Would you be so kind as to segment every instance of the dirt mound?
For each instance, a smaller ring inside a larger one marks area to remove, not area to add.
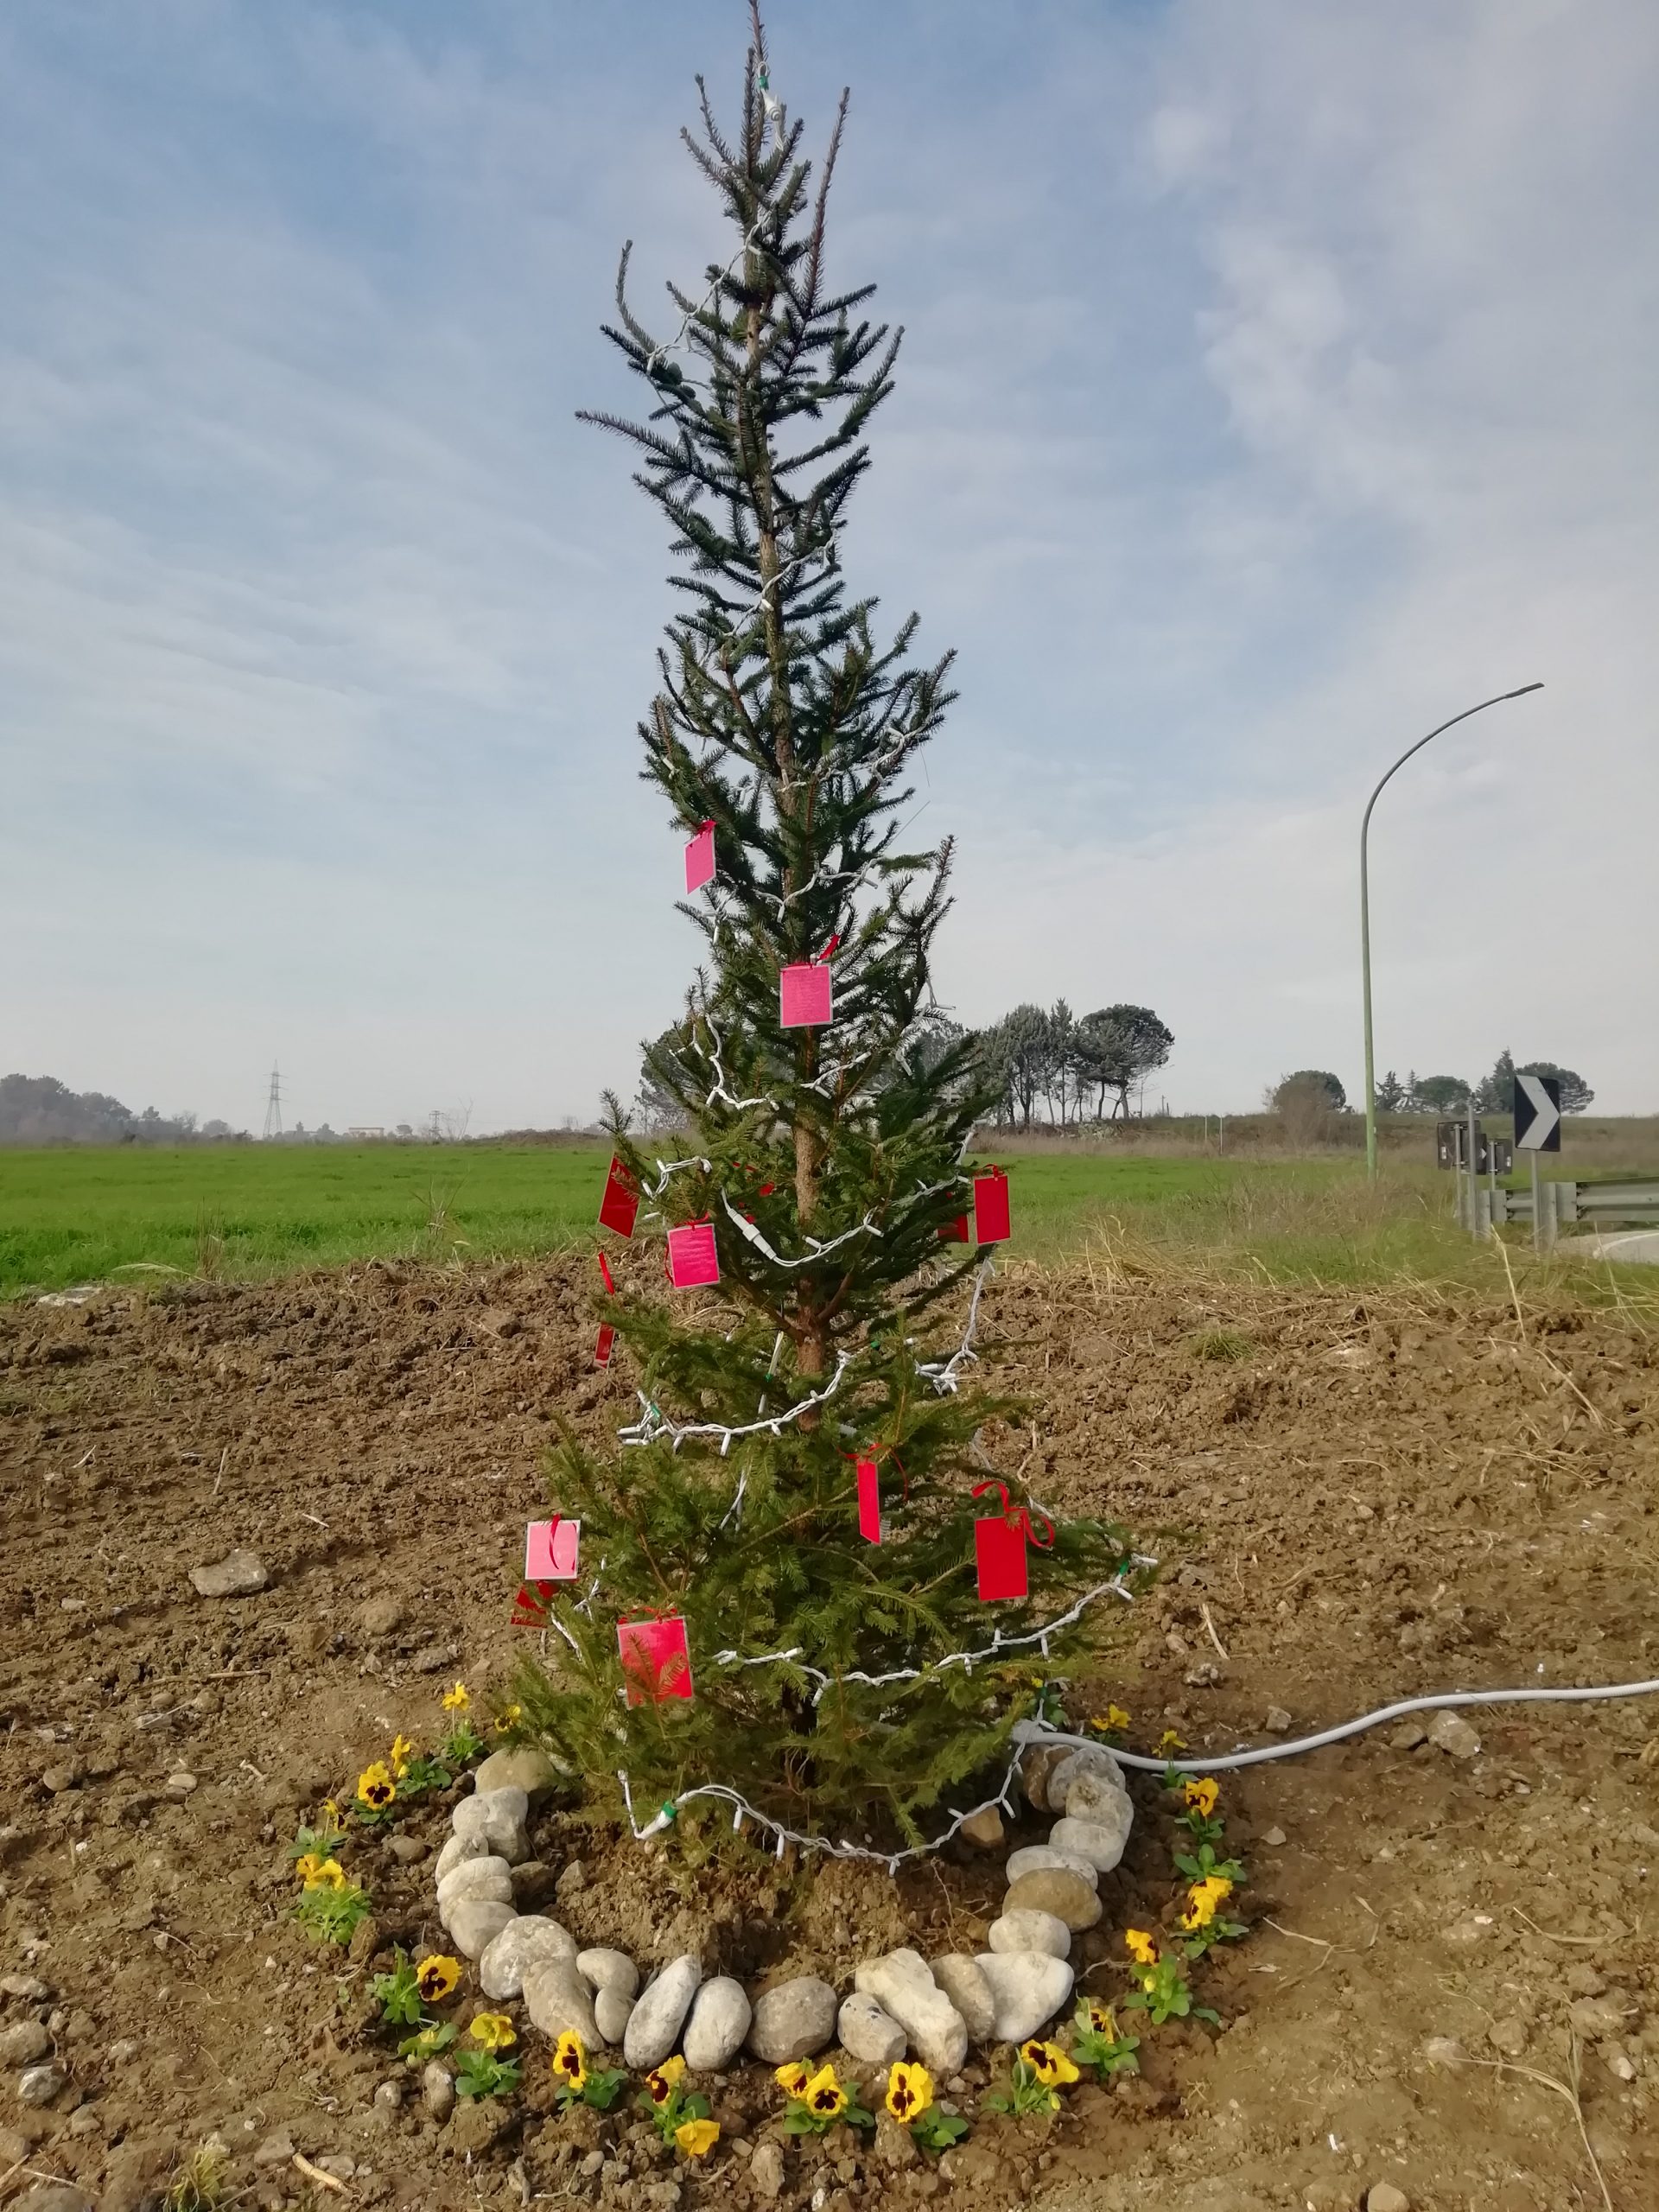
[[[538,2045],[512,2109],[446,2127],[372,2096],[399,2069],[362,2025],[362,1956],[337,1971],[293,1926],[283,1847],[302,1809],[342,1786],[398,1727],[431,1735],[447,1681],[486,1681],[512,1650],[506,1612],[553,1415],[601,1436],[628,1400],[626,1373],[594,1374],[585,1266],[576,1258],[470,1272],[383,1265],[276,1286],[0,1310],[0,1435],[10,1541],[0,1562],[0,1740],[3,2026],[41,2018],[71,2083],[46,2107],[0,2101],[0,2177],[67,2176],[117,2212],[143,2203],[176,2153],[217,2133],[252,2203],[309,2201],[289,2152],[335,2162],[353,2202],[457,2206],[497,2190],[632,2205],[758,2201],[745,2157],[777,2101],[768,2077],[747,2069],[716,2094],[727,2139],[711,2170],[690,2176],[652,2159],[626,2115],[588,2131],[551,2121]],[[1611,1681],[1659,1674],[1654,1510],[1659,1480],[1659,1355],[1614,1315],[1516,1313],[1418,1297],[1255,1291],[1095,1269],[1007,1275],[987,1301],[1001,1371],[1041,1408],[1029,1431],[996,1443],[1049,1508],[1109,1510],[1167,1562],[1161,1585],[1122,1619],[1101,1681],[1073,1690],[1074,1714],[1115,1696],[1145,1745],[1168,1726],[1211,1751],[1311,1728],[1395,1698],[1449,1687]],[[1500,2059],[1564,2078],[1580,2054],[1586,2125],[1617,2205],[1659,2201],[1648,2107],[1659,2052],[1650,1891],[1659,1855],[1658,1707],[1635,1702],[1471,1713],[1483,1748],[1466,1762],[1387,1731],[1229,1782],[1230,1832],[1249,1862],[1249,1940],[1204,1971],[1225,2031],[1172,2027],[1146,2037],[1143,2075],[1115,2092],[1077,2091],[1052,2128],[987,2120],[940,2172],[887,2170],[837,2131],[823,2158],[791,2152],[783,2205],[949,2201],[1211,2212],[1357,2205],[1370,2183],[1394,2181],[1413,2205],[1520,2212],[1602,2202],[1568,2104]],[[1000,1864],[963,1849],[889,1882],[850,1867],[710,1874],[562,1813],[537,1830],[564,1916],[579,1936],[655,1959],[707,1936],[711,1967],[816,1968],[845,1981],[856,1958],[906,1937],[925,1952],[974,1946],[997,1905]],[[1079,1953],[1091,1991],[1117,1993],[1120,1929],[1167,1898],[1168,1819],[1149,1780],[1129,1859]],[[376,1899],[377,1942],[425,1940],[431,1874],[381,1839],[353,1849]],[[243,1598],[199,1597],[188,1570],[238,1548],[258,1555],[269,1586]],[[1447,2070],[1422,2052],[1439,2036],[1487,2064]],[[434,1802],[397,1834],[435,1843],[445,1813]]]

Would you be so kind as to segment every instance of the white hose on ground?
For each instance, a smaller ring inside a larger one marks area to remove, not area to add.
[[[1537,1688],[1445,1693],[1402,1700],[1304,1738],[1229,1754],[1166,1761],[1110,1746],[1111,1755],[1120,1764],[1153,1772],[1175,1771],[1205,1774],[1284,1758],[1332,1745],[1387,1721],[1417,1712],[1475,1705],[1586,1701],[1659,1693],[1659,1679],[1599,1687]],[[1015,1743],[1097,1748],[1101,1739],[1057,1731],[1037,1720],[1019,1722],[1012,1732]]]

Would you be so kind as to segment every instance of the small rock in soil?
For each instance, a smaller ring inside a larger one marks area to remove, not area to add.
[[[422,1674],[431,1674],[447,1670],[454,1662],[456,1655],[452,1647],[433,1645],[423,1648],[414,1655],[410,1662],[413,1671]]]
[[[1282,1847],[1287,1840],[1286,1834],[1281,1828],[1275,1826],[1265,1832],[1260,1840],[1266,1847],[1275,1848]]]
[[[434,2059],[426,2064],[422,2075],[423,2103],[426,2113],[441,2126],[449,2118],[456,2101],[453,2075],[440,2061]]]
[[[995,2006],[989,1984],[974,1959],[967,1955],[944,1955],[930,1962],[933,1978],[963,2018],[970,2042],[978,2045],[990,2042],[995,2032]]]
[[[359,1609],[357,1620],[363,1633],[372,1639],[391,1635],[401,1626],[404,1617],[403,1603],[397,1597],[387,1595],[369,1599]]]
[[[270,1578],[263,1561],[252,1552],[238,1549],[216,1562],[190,1568],[189,1578],[198,1594],[207,1598],[227,1598],[255,1594],[267,1588]]]
[[[512,1904],[488,1898],[464,1897],[457,1900],[443,1923],[457,1950],[469,1960],[478,1960],[487,1947],[518,1916]]]
[[[1427,1729],[1427,1739],[1450,1756],[1463,1761],[1477,1756],[1480,1750],[1480,1739],[1476,1731],[1460,1714],[1451,1709],[1441,1709],[1436,1713]]]
[[[701,1962],[695,1955],[684,1954],[668,1962],[645,1987],[629,2018],[623,2046],[626,2063],[631,2070],[644,2071],[656,2067],[673,2051],[702,1978]]]
[[[474,1771],[474,1790],[482,1796],[510,1787],[524,1790],[529,1805],[541,1804],[560,1784],[560,1772],[545,1752],[535,1745],[521,1744],[487,1755]]]
[[[194,1793],[199,1785],[197,1777],[186,1770],[177,1770],[168,1776],[164,1787],[166,1795],[175,1802],[182,1802]]]
[[[455,1807],[451,1820],[455,1836],[482,1836],[493,1853],[514,1866],[532,1857],[525,1826],[529,1801],[524,1789],[509,1786],[462,1799]]]
[[[1373,2184],[1368,2191],[1364,2202],[1364,2212],[1411,2212],[1410,2201],[1405,2193],[1390,2182],[1383,2181]]]
[[[626,1955],[617,1949],[600,1947],[581,1950],[576,1956],[577,1968],[594,1991],[613,1990],[630,2000],[637,1994],[639,1980],[638,1967]]]
[[[533,1966],[526,1974],[521,1993],[527,2014],[534,2025],[550,2039],[574,2030],[589,2047],[611,2039],[601,2036],[590,1997],[573,1958],[560,1957]]]
[[[1039,1953],[985,1953],[975,1959],[990,1988],[995,2009],[995,2037],[999,2042],[1020,2043],[1060,2011],[1071,1995],[1074,1976],[1069,1962]]]
[[[403,1834],[396,1834],[390,1840],[390,1848],[393,1856],[403,1864],[410,1865],[420,1863],[429,1855],[429,1846],[418,1837]]]
[[[0,2031],[0,2064],[21,2067],[43,2056],[51,2048],[52,2038],[47,2028],[38,2021],[29,2018]]]
[[[522,1916],[509,1923],[488,1945],[479,1960],[479,1983],[485,1995],[497,2000],[519,1996],[526,1974],[537,1965],[561,1958],[575,1959],[577,1948],[574,1938],[558,1923],[539,1916]]]
[[[1011,1885],[1029,1872],[1061,1869],[1077,1872],[1093,1889],[1098,1886],[1099,1873],[1091,1863],[1077,1854],[1062,1853],[1046,1844],[1025,1847],[1010,1854],[1005,1870],[1007,1881]]]
[[[1266,1732],[1281,1734],[1288,1732],[1293,1725],[1293,1718],[1289,1712],[1281,1707],[1274,1706],[1268,1708],[1263,1723]]]
[[[855,1974],[855,1990],[872,1996],[903,2029],[920,2060],[938,2078],[956,2073],[966,2058],[967,2029],[960,2014],[935,1981],[927,1962],[914,1950],[901,1948],[881,1959],[860,1965]]]
[[[740,2051],[752,2021],[752,2006],[741,1982],[723,1975],[703,1983],[696,1991],[684,2028],[681,2048],[689,2069],[696,2073],[716,2073],[721,2070]]]
[[[988,1940],[991,1951],[1006,1954],[1042,1952],[1061,1960],[1069,1956],[1071,1936],[1065,1923],[1050,1911],[1026,1908],[1006,1913],[990,1925]]]
[[[373,2118],[379,2126],[388,2128],[394,2128],[401,2117],[404,2101],[404,2086],[399,2081],[383,2082],[374,2092],[372,2107]]]
[[[1508,2018],[1494,2022],[1488,2031],[1488,2041],[1497,2049],[1507,2056],[1515,2056],[1525,2050],[1528,2040],[1528,2031],[1525,2023],[1517,2018]]]
[[[777,2142],[768,2139],[759,2144],[750,2162],[748,2171],[751,2185],[755,2193],[764,2199],[773,2200],[780,2194],[785,2181],[785,2163],[782,2149]]]
[[[253,2152],[251,2162],[255,2167],[285,2165],[290,2163],[295,2154],[296,2147],[291,2133],[285,2128],[279,2128],[265,2137]]]
[[[922,2154],[908,2127],[899,2123],[888,2113],[882,2112],[878,2117],[872,2153],[875,2163],[890,2170],[899,2170],[915,2165],[920,2161]]]
[[[1567,2022],[1576,2034],[1587,2040],[1598,2040],[1623,2035],[1627,2024],[1627,2009],[1611,1996],[1576,1999],[1567,2008]]]
[[[1089,1859],[1099,1872],[1112,1872],[1121,1861],[1128,1840],[1132,1820],[1127,1798],[1123,1800],[1123,1817],[1120,1824],[1112,1827],[1096,1821],[1085,1821],[1067,1816],[1057,1821],[1050,1833],[1050,1844],[1057,1850],[1077,1853]]]
[[[886,2066],[903,2058],[908,2044],[905,2031],[870,1994],[855,1992],[842,2001],[838,2012],[837,2032],[841,2045],[849,2056],[867,2065]]]
[[[999,1808],[994,1805],[977,1811],[963,1822],[958,1832],[965,1842],[976,1848],[987,1850],[998,1848],[1004,1840],[1004,1827]]]
[[[51,1986],[35,1976],[14,1973],[0,1976],[0,1993],[24,2001],[38,2002],[48,2000],[54,1993]]]
[[[45,2063],[27,2066],[17,2079],[16,2092],[19,2101],[26,2106],[39,2107],[48,2105],[67,2087],[69,2076],[64,2069],[54,2063]]]
[[[754,2057],[772,2067],[812,2056],[830,2043],[836,2031],[837,2004],[836,1992],[828,1983],[815,1976],[796,1977],[766,1992],[754,2000],[747,2047]]]
[[[585,1867],[580,1860],[569,1862],[560,1875],[556,1885],[556,1893],[562,1902],[583,1891],[588,1884]]]
[[[81,1768],[71,1764],[63,1763],[49,1765],[43,1770],[41,1776],[41,1785],[49,1794],[60,1795],[75,1789],[83,1778]]]
[[[1096,1925],[1103,1910],[1093,1883],[1066,1868],[1046,1868],[1023,1874],[1011,1884],[1003,1903],[1004,1916],[1020,1910],[1036,1910],[1058,1918],[1071,1932],[1081,1932]]]
[[[1426,2039],[1421,2047],[1422,2055],[1428,2063],[1450,2068],[1455,2068],[1465,2063],[1466,2055],[1461,2044],[1456,2039],[1444,2037],[1432,2037]]]
[[[1403,1752],[1416,1749],[1427,1740],[1428,1731],[1421,1721],[1414,1718],[1408,1718],[1388,1738],[1389,1749]]]

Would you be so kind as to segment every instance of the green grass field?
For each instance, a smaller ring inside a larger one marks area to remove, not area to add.
[[[607,1154],[601,1147],[484,1144],[446,1148],[392,1146],[0,1150],[0,1296],[16,1296],[91,1281],[161,1281],[170,1274],[241,1281],[377,1256],[468,1260],[540,1253],[587,1236],[595,1218]],[[1501,1262],[1463,1236],[1450,1222],[1450,1179],[1428,1169],[1393,1167],[1373,1186],[1354,1157],[1234,1159],[1013,1150],[1001,1152],[1014,1185],[1014,1256],[1059,1257],[1106,1239],[1222,1268],[1244,1267],[1287,1281],[1363,1283],[1412,1275],[1484,1283],[1501,1278]]]

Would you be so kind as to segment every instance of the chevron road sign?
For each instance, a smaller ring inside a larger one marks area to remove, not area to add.
[[[1518,1149],[1532,1152],[1559,1152],[1561,1147],[1560,1128],[1560,1088],[1558,1079],[1528,1074],[1516,1074],[1514,1082],[1514,1143]]]

